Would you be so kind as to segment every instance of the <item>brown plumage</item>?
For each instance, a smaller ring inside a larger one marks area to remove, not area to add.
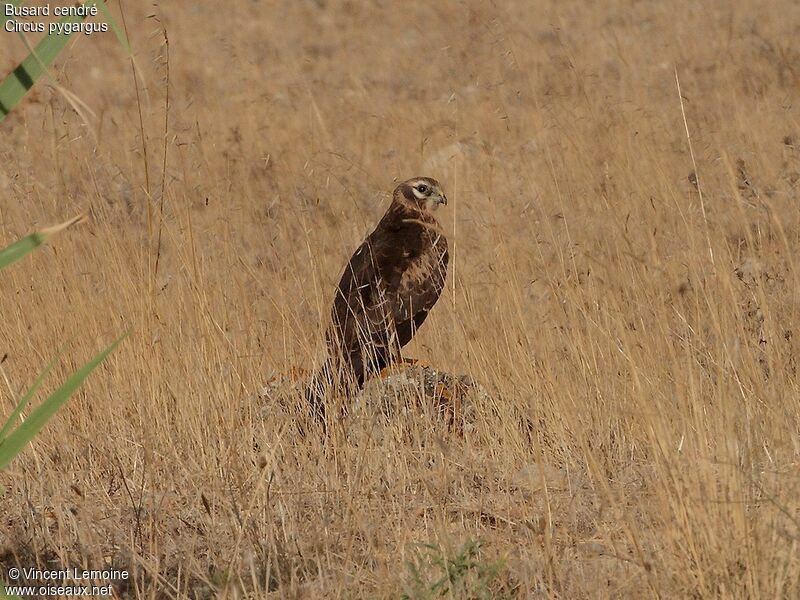
[[[333,303],[330,325],[326,334],[329,357],[309,388],[309,399],[318,415],[323,413],[322,397],[326,386],[335,385],[346,393],[362,386],[366,378],[400,359],[400,348],[408,343],[425,320],[440,295],[445,283],[448,261],[447,240],[432,212],[441,204],[446,204],[447,200],[436,180],[425,177],[417,177],[402,183],[394,190],[392,202],[375,229],[354,253],[341,277]]]

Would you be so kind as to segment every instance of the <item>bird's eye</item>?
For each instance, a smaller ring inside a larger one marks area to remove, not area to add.
[[[420,184],[416,187],[418,191],[423,194],[427,194],[429,190],[428,186],[424,184]]]

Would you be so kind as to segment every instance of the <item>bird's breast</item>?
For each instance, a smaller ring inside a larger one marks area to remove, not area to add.
[[[446,274],[446,265],[447,244],[443,236],[438,236],[431,240],[427,240],[417,251],[410,250],[400,278],[400,291],[419,286],[425,282],[442,287]]]

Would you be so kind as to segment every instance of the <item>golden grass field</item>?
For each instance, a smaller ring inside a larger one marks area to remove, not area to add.
[[[122,3],[139,78],[113,34],[77,35],[52,71],[62,89],[43,80],[0,127],[0,246],[87,210],[91,222],[58,235],[46,248],[0,274],[0,417],[7,415],[44,366],[62,350],[46,392],[126,330],[130,335],[0,478],[0,575],[13,566],[129,569],[132,578],[115,584],[115,595],[126,598],[288,597],[786,598],[800,597],[800,263],[800,4],[793,2],[392,2],[231,0],[227,2]],[[305,423],[301,394],[282,404],[258,396],[270,377],[292,368],[310,370],[324,358],[323,332],[336,283],[347,259],[384,212],[396,182],[418,174],[439,178],[451,202],[438,213],[453,251],[447,290],[406,353],[448,373],[468,374],[488,390],[463,429],[449,428],[422,403],[405,397],[401,411],[374,414],[368,434],[347,418],[325,435]],[[28,52],[17,36],[1,33],[0,65],[6,73]]]

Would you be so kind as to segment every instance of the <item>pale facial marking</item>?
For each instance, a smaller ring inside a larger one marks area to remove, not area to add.
[[[421,177],[414,179],[410,179],[403,184],[403,188],[402,195],[405,196],[404,201],[409,201],[417,207],[422,210],[429,213],[438,209],[440,204],[447,204],[447,199],[439,185],[435,180],[425,177]]]
[[[432,187],[426,181],[422,180],[418,180],[411,183],[412,190],[416,198],[420,200],[425,200],[430,195],[432,191]]]

